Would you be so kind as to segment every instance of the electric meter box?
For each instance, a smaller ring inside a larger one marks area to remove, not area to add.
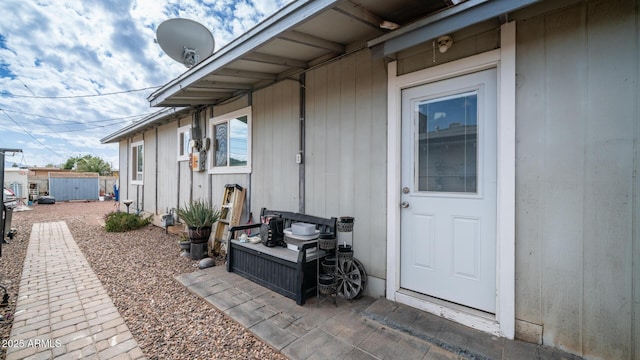
[[[204,171],[206,168],[206,155],[207,155],[206,151],[200,151],[198,152],[193,152],[191,156],[191,166],[194,172],[195,171]]]

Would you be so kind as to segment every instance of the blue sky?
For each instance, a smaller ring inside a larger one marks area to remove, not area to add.
[[[187,70],[184,66],[170,59],[154,41],[156,28],[161,22],[170,18],[181,17],[197,21],[212,31],[217,50],[290,2],[290,0],[102,0],[91,1],[75,0],[62,1],[2,0],[0,4],[1,19],[0,24],[0,148],[21,148],[24,153],[6,157],[7,162],[33,166],[62,164],[70,157],[89,154],[100,157],[119,168],[117,145],[101,145],[99,139],[157,110],[150,107],[146,99],[151,92]]]

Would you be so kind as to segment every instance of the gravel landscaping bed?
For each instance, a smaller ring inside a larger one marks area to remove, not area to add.
[[[0,325],[0,339],[8,339],[11,328],[10,318],[17,298],[18,288],[32,224],[38,222],[65,221],[82,251],[118,309],[146,356],[151,359],[266,359],[285,359],[281,355],[233,321],[215,309],[202,299],[190,293],[173,278],[177,275],[197,270],[197,262],[181,256],[177,243],[178,235],[166,234],[163,229],[151,226],[139,230],[122,233],[107,233],[103,227],[103,216],[114,209],[114,202],[75,202],[33,206],[34,210],[14,213],[12,227],[19,229],[16,238],[2,248],[0,284],[7,286],[10,296],[10,305],[0,310],[9,319]],[[0,352],[0,359],[5,359],[3,348]]]

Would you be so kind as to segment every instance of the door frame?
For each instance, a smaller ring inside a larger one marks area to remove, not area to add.
[[[386,297],[390,300],[400,302],[463,324],[495,335],[513,339],[515,332],[515,120],[516,28],[515,21],[501,25],[500,40],[501,48],[434,67],[397,76],[397,62],[389,62],[388,67],[388,105],[387,152],[388,163],[387,172],[387,276]],[[425,296],[400,288],[400,204],[401,174],[401,93],[403,89],[475,72],[491,68],[497,68],[497,158],[496,295],[496,312],[495,316]]]

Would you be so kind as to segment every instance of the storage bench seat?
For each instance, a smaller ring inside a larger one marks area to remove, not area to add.
[[[294,300],[299,305],[303,305],[307,297],[316,295],[317,277],[317,261],[324,256],[324,252],[319,250],[307,256],[307,249],[318,246],[316,242],[310,242],[303,245],[301,249],[297,251],[282,247],[268,247],[262,244],[242,243],[235,239],[235,232],[242,230],[259,228],[261,223],[231,227],[227,250],[227,271],[237,273],[246,278]],[[261,212],[261,216],[279,216],[284,219],[285,228],[291,227],[292,222],[301,222],[314,224],[319,231],[335,233],[337,221],[336,217],[327,219],[304,214],[281,211],[268,210],[264,207]]]

